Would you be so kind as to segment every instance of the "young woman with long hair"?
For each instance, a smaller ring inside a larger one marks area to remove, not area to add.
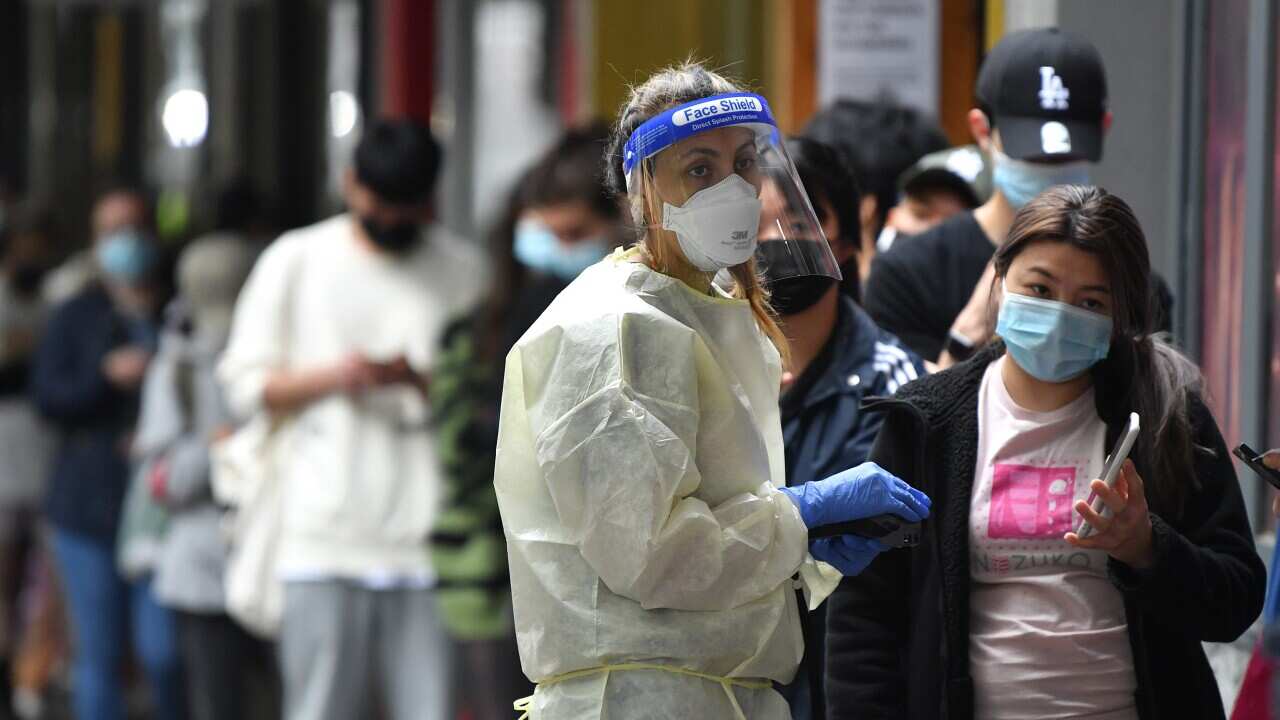
[[[1092,186],[1058,186],[1047,191],[1021,209],[995,260],[996,281],[1003,289],[994,342],[967,362],[908,386],[882,405],[888,415],[870,458],[927,492],[936,504],[920,548],[884,556],[836,592],[828,611],[827,696],[831,718],[994,718],[1087,718],[1098,720],[1224,717],[1220,694],[1200,643],[1233,640],[1255,620],[1262,606],[1265,578],[1230,457],[1202,394],[1198,369],[1153,333],[1147,240],[1127,203]],[[1142,431],[1113,489],[1096,479],[1131,412],[1139,413]],[[1095,494],[1111,512],[1096,515],[1088,504]],[[1083,539],[1075,533],[1082,519],[1096,529]]]

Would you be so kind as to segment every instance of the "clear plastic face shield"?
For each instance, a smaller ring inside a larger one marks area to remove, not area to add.
[[[686,259],[696,268],[710,273],[741,265],[755,257],[770,280],[815,275],[841,279],[841,273],[764,98],[749,92],[713,96],[671,108],[641,125],[630,137],[624,149],[623,167],[629,196],[642,203],[644,224],[673,232]]]

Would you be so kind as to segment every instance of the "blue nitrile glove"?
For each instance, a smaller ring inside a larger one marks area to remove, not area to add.
[[[846,577],[856,575],[863,571],[878,554],[888,549],[880,540],[850,535],[824,538],[813,541],[810,545],[810,553],[816,559],[832,565]]]
[[[807,528],[811,529],[824,525],[846,522],[888,513],[896,515],[909,522],[919,522],[928,516],[931,503],[928,497],[874,463],[867,462],[823,480],[805,483],[797,486],[780,488],[796,503]]]

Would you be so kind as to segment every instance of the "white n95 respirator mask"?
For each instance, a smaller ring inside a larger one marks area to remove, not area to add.
[[[757,189],[737,174],[731,174],[717,184],[694,193],[683,205],[678,207],[664,202],[662,227],[675,233],[682,251],[690,263],[702,271],[713,272],[743,264],[752,257],[756,249],[762,205]]]

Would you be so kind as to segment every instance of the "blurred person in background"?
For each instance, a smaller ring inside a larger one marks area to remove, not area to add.
[[[59,304],[78,294],[97,279],[100,266],[94,254],[94,248],[100,240],[120,230],[133,229],[150,234],[153,226],[149,203],[143,193],[134,187],[126,185],[115,185],[102,193],[93,208],[91,218],[91,240],[90,247],[74,253],[48,275],[42,290],[49,305]]]
[[[480,311],[451,327],[431,388],[440,428],[440,454],[449,486],[446,504],[433,533],[434,562],[442,585],[438,595],[445,626],[458,643],[466,671],[458,678],[459,704],[474,720],[509,719],[512,701],[533,691],[521,672],[513,633],[505,544],[493,484],[503,361],[513,344],[579,272],[603,258],[620,243],[621,209],[604,191],[601,160],[609,132],[604,123],[595,123],[568,131],[519,181],[491,238],[491,260],[498,278]]]
[[[848,159],[862,193],[858,212],[861,231],[857,273],[845,279],[845,291],[857,290],[854,296],[859,298],[876,254],[876,243],[887,223],[891,209],[899,203],[899,177],[925,154],[947,148],[949,143],[937,124],[912,109],[885,102],[873,103],[848,99],[841,99],[819,110],[804,127],[802,135],[840,149]]]
[[[898,204],[890,210],[885,227],[877,241],[877,252],[882,253],[888,251],[898,237],[920,234],[957,214],[975,209],[991,195],[989,165],[975,145],[937,151],[925,156],[905,171],[899,180],[900,193]]]
[[[31,387],[37,407],[59,431],[60,445],[56,455],[46,507],[53,530],[55,555],[68,606],[74,647],[73,686],[76,715],[81,720],[116,720],[123,716],[122,675],[132,630],[133,647],[147,676],[158,717],[165,720],[185,717],[182,680],[172,614],[157,603],[148,580],[128,584],[118,571],[115,553],[124,497],[130,472],[129,449],[136,423],[141,384],[157,343],[164,284],[158,276],[160,251],[151,235],[130,221],[98,237],[91,251],[97,267],[90,284],[54,309],[33,364]],[[116,191],[105,196],[94,210],[95,226],[102,227],[111,212],[145,217],[136,193]]]
[[[864,399],[892,396],[900,386],[925,374],[922,361],[891,335],[877,327],[851,296],[840,292],[835,278],[813,275],[772,280],[766,268],[765,276],[772,303],[791,348],[791,363],[780,400],[787,485],[794,486],[823,479],[866,462],[881,424],[881,413],[862,409]],[[844,273],[857,271],[856,259],[860,246],[860,191],[851,169],[837,148],[810,139],[790,137],[786,143],[814,211]],[[825,718],[824,667],[826,604],[808,612],[801,608],[806,653],[797,679],[785,691],[794,720],[821,720]],[[766,252],[778,244],[766,242],[778,228],[792,225],[773,213],[764,213],[761,224],[761,249]]]
[[[40,536],[41,506],[54,445],[52,433],[39,416],[27,392],[32,360],[47,318],[47,308],[40,295],[41,281],[50,264],[50,251],[56,234],[51,217],[46,214],[32,214],[24,218],[9,210],[0,229],[0,455],[4,460],[0,467],[0,718],[7,717],[13,702],[11,682],[14,659],[18,644],[25,634],[20,602],[27,585],[27,573],[40,571],[34,565],[44,561]]]
[[[24,720],[35,720],[46,716],[49,698],[56,681],[62,678],[70,655],[67,621],[63,595],[54,569],[51,545],[47,526],[42,526],[40,552],[34,571],[30,573],[28,586],[21,610],[23,631],[15,650],[13,673],[13,705],[15,713]]]
[[[215,199],[215,218],[214,233],[233,235],[256,246],[265,246],[275,235],[275,226],[266,201],[248,178],[238,177],[226,184],[218,193]]]
[[[283,512],[278,573],[285,586],[280,641],[286,717],[290,720],[339,720],[373,716],[376,700],[391,720],[445,717],[451,683],[447,643],[433,589],[436,577],[426,544],[446,493],[432,434],[431,377],[444,331],[451,320],[471,310],[487,288],[483,257],[434,223],[433,197],[442,151],[428,129],[411,121],[378,120],[367,126],[343,185],[349,212],[282,236],[262,254],[238,300],[229,343],[217,372],[237,417],[270,416],[284,419],[279,431]]]
[[[226,614],[223,581],[227,552],[223,534],[223,510],[215,503],[210,487],[210,444],[230,434],[234,423],[214,378],[214,368],[228,337],[235,300],[257,256],[257,247],[226,232],[198,238],[182,252],[177,268],[178,299],[172,303],[157,353],[146,374],[137,434],[132,448],[139,468],[135,481],[169,512],[155,562],[154,589],[158,600],[176,613],[192,720],[278,717],[278,709],[256,717],[251,708],[271,703],[272,687],[276,673],[270,647],[247,634]]]

